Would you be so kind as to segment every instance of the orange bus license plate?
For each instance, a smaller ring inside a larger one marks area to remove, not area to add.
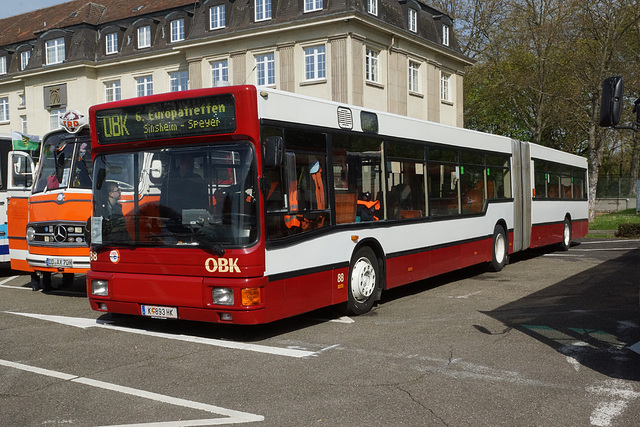
[[[46,261],[46,266],[49,267],[72,267],[72,259],[68,258],[47,258]]]

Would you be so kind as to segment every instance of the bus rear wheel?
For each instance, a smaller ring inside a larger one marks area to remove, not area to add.
[[[501,224],[497,224],[494,229],[493,237],[492,254],[492,260],[490,264],[490,269],[495,272],[501,271],[505,265],[507,260],[507,252],[508,242],[505,229]]]
[[[347,314],[358,315],[366,313],[372,308],[376,297],[379,293],[381,280],[378,260],[373,250],[368,247],[363,247],[357,251],[350,264],[347,309]]]
[[[563,226],[563,231],[562,240],[560,244],[560,249],[563,251],[568,251],[570,247],[572,238],[572,235],[571,224],[568,218],[565,218]]]

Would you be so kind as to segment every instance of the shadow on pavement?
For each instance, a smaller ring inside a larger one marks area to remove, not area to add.
[[[628,348],[640,340],[640,326],[638,249],[635,249],[584,272],[484,314],[503,322],[507,329],[514,328],[542,342],[584,366],[611,377],[628,380],[640,380],[640,355]],[[491,334],[485,327],[474,325],[478,331]]]

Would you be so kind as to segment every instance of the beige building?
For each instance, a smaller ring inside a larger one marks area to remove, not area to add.
[[[220,0],[75,0],[60,5],[0,20],[0,134],[16,130],[41,136],[58,125],[57,117],[70,108],[86,115],[91,105],[108,101],[179,90],[211,87],[220,84],[255,84],[457,126],[463,123],[463,70],[473,62],[460,53],[454,37],[450,18],[428,5],[425,0],[250,0],[244,2]]]

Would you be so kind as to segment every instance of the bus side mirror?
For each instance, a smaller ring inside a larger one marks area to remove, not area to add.
[[[151,177],[154,179],[158,179],[162,177],[162,161],[158,159],[154,159],[151,163]]]
[[[620,76],[606,78],[602,85],[602,95],[600,113],[599,125],[603,127],[610,127],[618,125],[620,120],[623,98],[623,78]]]
[[[279,136],[273,136],[267,138],[264,144],[264,158],[263,160],[265,169],[273,168],[281,165],[283,160],[283,138]]]
[[[91,244],[91,217],[89,217],[86,222],[83,232],[85,240],[85,241],[89,247]]]

